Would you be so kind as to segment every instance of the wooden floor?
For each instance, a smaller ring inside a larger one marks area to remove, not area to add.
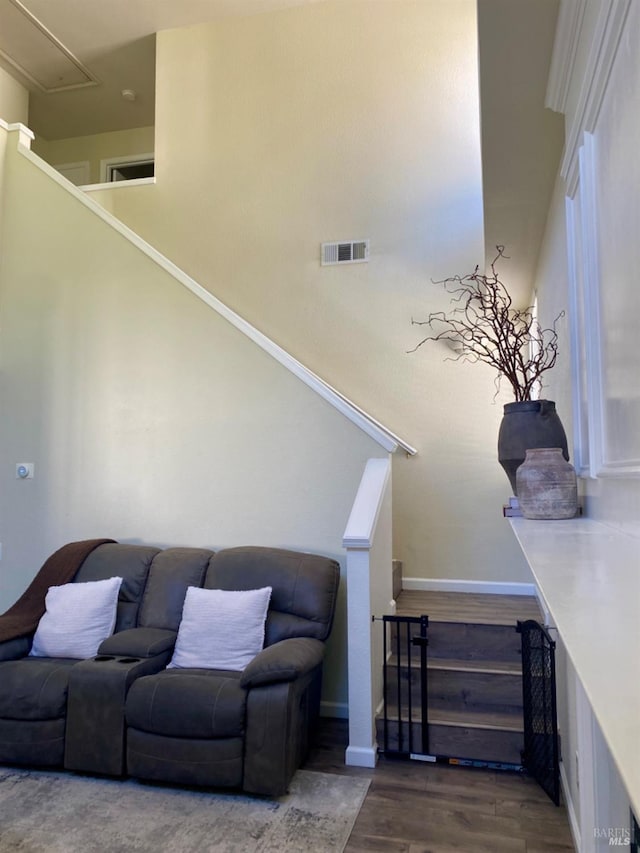
[[[564,807],[556,808],[532,779],[517,774],[381,758],[374,770],[344,766],[344,753],[347,743],[346,721],[322,719],[317,743],[305,765],[307,769],[371,778],[371,784],[344,853],[379,851],[386,853],[518,853],[567,853],[574,850]]]
[[[477,594],[467,593],[423,591],[402,591],[397,600],[397,614],[416,616],[428,614],[430,622],[460,622],[493,625],[515,624],[518,620],[523,621],[530,619],[541,620],[541,612],[534,596]]]

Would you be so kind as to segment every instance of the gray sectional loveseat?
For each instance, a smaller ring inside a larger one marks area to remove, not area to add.
[[[81,560],[71,584],[120,579],[114,630],[88,658],[48,656],[46,644],[40,649],[32,631],[0,642],[0,764],[33,765],[183,784],[234,788],[275,797],[285,792],[292,776],[305,757],[318,713],[325,643],[333,621],[339,578],[339,565],[329,558],[286,550],[252,546],[213,551],[194,548],[158,548],[105,541],[98,544]]]

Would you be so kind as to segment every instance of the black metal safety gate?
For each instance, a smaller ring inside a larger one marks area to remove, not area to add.
[[[451,765],[515,771],[522,771],[522,766],[518,764],[431,752],[429,732],[427,652],[429,619],[427,615],[415,616],[384,615],[373,619],[384,623],[383,644],[383,750],[385,755]]]
[[[525,769],[533,776],[557,806],[560,800],[559,749],[557,726],[555,654],[555,643],[546,630],[536,621],[517,622],[515,629],[521,636],[523,699],[524,745],[521,765],[498,761],[470,759],[460,756],[430,754],[429,737],[427,653],[429,620],[427,615],[417,616],[384,615],[373,620],[383,622],[383,750],[386,755],[466,766],[518,771]]]
[[[419,617],[385,615],[381,618],[384,624],[383,641],[383,690],[384,700],[383,723],[384,753],[413,757],[429,753],[427,694],[427,645],[428,617],[424,615]],[[419,668],[415,666],[416,658],[419,658]],[[415,685],[416,679],[418,683],[417,691]]]
[[[516,631],[521,634],[524,732],[523,764],[555,804],[559,806],[560,798],[559,749],[557,722],[555,654],[555,642],[544,627],[533,619],[517,623]]]

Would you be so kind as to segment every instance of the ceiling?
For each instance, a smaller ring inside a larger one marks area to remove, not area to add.
[[[317,0],[0,0],[0,65],[17,78],[30,90],[29,123],[32,130],[47,139],[56,139],[152,125],[154,121],[155,75],[155,33],[161,30],[192,25],[234,14],[253,14],[311,3]],[[123,100],[122,90],[135,92],[135,100]],[[28,77],[12,61],[28,72],[34,70]],[[84,81],[79,73],[78,65],[84,70]]]
[[[155,59],[155,33],[163,29],[186,26],[233,14],[254,14],[322,0],[0,0],[0,65],[30,89],[29,127],[37,134],[51,140],[154,124]],[[478,0],[485,234],[488,259],[493,257],[496,244],[504,244],[511,260],[503,266],[515,302],[527,301],[535,272],[549,202],[563,144],[563,118],[543,108],[559,0]],[[133,100],[121,96],[124,89],[134,93]]]
[[[478,18],[483,180],[486,261],[494,259],[496,244],[504,245],[509,261],[501,261],[498,272],[503,272],[512,297],[521,307],[529,302],[550,202],[564,144],[564,117],[544,107],[546,91],[560,0],[478,0]]]

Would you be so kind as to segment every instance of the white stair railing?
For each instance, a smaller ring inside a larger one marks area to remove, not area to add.
[[[376,641],[372,616],[396,611],[392,593],[391,458],[374,458],[367,462],[343,537],[343,545],[347,551],[347,581],[349,742],[345,757],[345,764],[364,767],[375,767],[377,755],[377,747],[375,735],[375,717],[383,699],[381,643]]]

